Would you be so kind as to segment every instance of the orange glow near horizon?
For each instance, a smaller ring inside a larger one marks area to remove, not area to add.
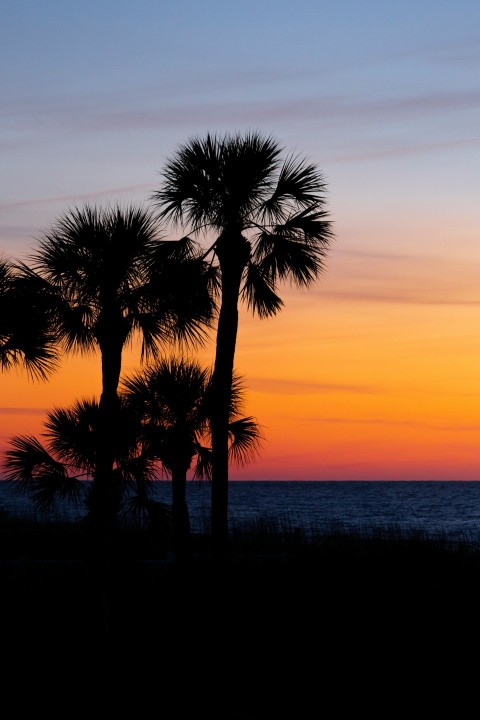
[[[265,436],[260,457],[247,467],[231,469],[231,479],[364,480],[478,480],[478,450],[480,375],[477,368],[480,351],[476,302],[464,302],[455,289],[439,303],[432,297],[424,299],[430,289],[424,284],[424,298],[405,298],[401,283],[375,298],[365,296],[361,271],[357,281],[329,273],[315,288],[302,292],[284,289],[285,308],[277,317],[266,320],[251,317],[245,309],[241,310],[235,366],[244,379],[246,388],[245,414],[256,416]],[[78,398],[98,396],[100,389],[100,357],[68,357],[48,383],[30,382],[24,373],[15,370],[3,375],[2,408],[0,412],[0,440],[3,450],[12,434],[39,434],[48,409],[69,404]],[[124,376],[140,366],[135,347],[124,354]],[[196,355],[206,365],[213,364],[214,340]],[[340,293],[348,279],[354,298]]]

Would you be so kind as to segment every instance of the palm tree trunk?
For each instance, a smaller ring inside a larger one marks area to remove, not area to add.
[[[99,589],[101,600],[101,622],[103,634],[108,635],[110,630],[112,567],[112,533],[118,509],[118,494],[114,484],[113,467],[114,469],[116,425],[118,418],[119,400],[117,391],[120,375],[122,352],[122,346],[112,347],[108,343],[104,346],[100,345],[102,362],[102,391],[100,399],[93,487],[93,513],[92,517],[96,555],[94,561],[94,571],[98,577]]]
[[[118,494],[114,485],[113,471],[115,456],[115,441],[119,407],[118,388],[120,375],[122,352],[120,347],[102,347],[102,391],[99,406],[99,418],[97,432],[97,442],[94,480],[96,499],[96,509],[97,520],[108,534],[113,526],[118,509]]]
[[[215,361],[212,382],[212,497],[211,513],[212,529],[212,547],[214,554],[221,555],[226,552],[228,540],[228,481],[229,477],[228,462],[228,433],[230,400],[238,325],[238,302],[242,277],[250,252],[250,243],[241,235],[237,234],[228,236],[224,234],[217,242],[216,250],[221,270],[221,303],[217,328]]]
[[[177,562],[182,563],[187,562],[191,556],[191,541],[189,512],[186,500],[186,492],[187,470],[182,467],[172,468],[172,512],[173,534],[173,541],[175,558]]]

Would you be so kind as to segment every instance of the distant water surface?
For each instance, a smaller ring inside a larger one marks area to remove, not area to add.
[[[287,527],[299,527],[306,531],[314,530],[345,529],[367,531],[394,528],[407,532],[419,532],[427,536],[447,535],[452,538],[480,540],[480,482],[443,481],[229,481],[229,519],[231,527],[260,520],[270,519]],[[205,483],[188,482],[187,495],[193,531],[201,531],[208,528],[210,512],[210,485]],[[8,483],[0,482],[0,509],[15,515],[33,513],[33,508],[28,498],[16,495]],[[171,503],[171,483],[164,481],[154,483],[153,497],[165,503]],[[63,507],[55,517],[76,519],[82,515],[82,510]]]

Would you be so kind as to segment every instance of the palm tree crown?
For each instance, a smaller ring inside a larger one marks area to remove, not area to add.
[[[291,155],[282,160],[282,148],[271,136],[265,137],[258,133],[218,136],[208,134],[205,138],[195,138],[180,148],[163,170],[164,181],[162,187],[151,196],[162,216],[190,229],[192,233],[213,231],[218,235],[209,251],[216,253],[221,267],[224,256],[229,254],[228,245],[242,233],[249,242],[244,247],[243,263],[246,270],[243,279],[242,295],[254,311],[263,316],[275,314],[283,304],[276,292],[277,281],[289,279],[298,286],[305,286],[317,278],[324,268],[324,260],[331,236],[331,225],[325,210],[325,183],[316,166],[297,156]]]
[[[122,396],[135,415],[143,419],[145,434],[152,452],[161,462],[164,470],[172,481],[172,514],[175,549],[179,558],[188,554],[190,531],[189,515],[186,499],[187,472],[193,469],[193,479],[210,479],[212,468],[211,434],[212,406],[211,401],[212,375],[210,370],[201,367],[198,362],[181,358],[172,357],[162,359],[150,367],[123,380]],[[229,439],[229,455],[234,464],[243,465],[251,461],[259,451],[261,436],[260,428],[253,417],[241,417],[243,402],[243,384],[239,376],[234,375],[230,400],[228,433]]]
[[[121,384],[122,389],[121,396],[136,417],[141,417],[149,444],[156,444],[154,450],[166,473],[171,475],[177,469],[186,474],[191,468],[193,480],[211,479],[211,464],[212,372],[195,361],[176,357],[159,359],[155,364],[124,379]],[[234,374],[230,396],[229,425],[229,450],[232,462],[239,467],[252,461],[259,451],[262,435],[259,425],[253,417],[241,416],[244,400],[244,385],[240,376]]]
[[[3,474],[17,492],[30,496],[36,509],[42,512],[55,512],[63,505],[82,506],[88,516],[95,499],[90,481],[94,478],[96,457],[96,437],[99,419],[99,405],[97,400],[77,400],[70,408],[57,408],[49,412],[44,423],[43,441],[33,436],[20,435],[12,437],[3,464]],[[152,451],[152,444],[145,441],[141,420],[120,397],[119,410],[120,420],[114,446],[114,473],[116,490],[122,510],[122,517],[128,522],[145,522],[148,517],[150,499],[149,494],[150,484],[158,475],[158,461]]]
[[[56,299],[58,332],[63,340],[66,351],[75,350],[86,352],[105,349],[115,342],[124,347],[137,332],[142,340],[142,356],[155,355],[159,347],[180,337],[201,340],[211,312],[211,303],[206,292],[201,295],[198,286],[195,309],[177,288],[179,280],[192,279],[193,267],[200,271],[200,261],[195,257],[193,243],[184,240],[176,242],[163,241],[160,237],[157,222],[152,213],[140,207],[129,206],[125,208],[118,206],[103,208],[87,205],[66,212],[40,242],[37,250],[32,256],[32,270],[22,265],[25,275],[44,279],[45,289]],[[175,288],[177,296],[173,304]]]

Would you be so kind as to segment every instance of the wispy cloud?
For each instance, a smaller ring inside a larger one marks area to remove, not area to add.
[[[473,257],[468,260],[449,257],[410,253],[402,253],[379,251],[344,250],[336,252],[332,260],[336,268],[325,277],[324,281],[309,291],[319,296],[341,302],[358,302],[442,306],[476,306],[480,304],[480,292],[478,288],[478,275],[480,271],[480,263]]]
[[[0,237],[21,238],[30,237],[34,233],[35,229],[31,226],[14,226],[0,225]],[[4,207],[0,205],[0,210]]]
[[[480,66],[480,43],[478,35],[462,38],[462,41],[447,42],[440,45],[431,46],[428,50],[423,53],[429,60],[453,67],[464,67],[470,71],[476,66]]]
[[[350,393],[373,394],[379,392],[378,388],[373,386],[365,385],[334,383],[323,383],[298,380],[276,379],[257,377],[249,377],[247,385],[249,389],[265,393],[286,395],[300,394],[302,395],[307,394],[336,393],[341,392]]]
[[[91,194],[77,194],[57,196],[42,198],[37,198],[7,203],[0,204],[0,210],[7,210],[19,207],[26,207],[36,205],[45,205],[70,202],[74,203],[81,202],[94,198],[105,197],[109,195],[120,195],[146,189],[152,190],[151,184],[139,184],[139,185],[111,188]],[[7,233],[11,228],[2,228]]]
[[[192,104],[187,99],[162,97],[162,105],[152,104],[152,98],[158,97],[158,93],[142,94],[140,103],[136,92],[106,96],[91,95],[83,98],[38,98],[19,102],[2,112],[4,126],[16,131],[23,126],[44,132],[81,130],[92,131],[138,130],[152,128],[191,126],[193,121],[196,127],[206,124],[222,125],[287,121],[321,120],[322,126],[341,123],[374,123],[420,117],[424,119],[431,114],[437,117],[443,113],[457,113],[480,108],[480,90],[473,89],[410,95],[401,97],[358,97],[352,94],[304,96],[299,95],[288,100],[251,100],[249,94],[228,102],[209,101],[208,96]],[[465,142],[477,142],[474,137]]]
[[[356,152],[326,155],[324,159],[326,162],[333,163],[353,162],[379,158],[412,155],[439,150],[454,149],[465,147],[474,146],[480,144],[480,135],[463,139],[445,140],[441,142],[426,142],[414,144],[404,144],[397,141],[394,146],[388,146],[367,150],[363,152]]]
[[[347,290],[341,290],[335,291],[318,289],[316,292],[322,296],[345,302],[360,302],[405,304],[422,305],[476,306],[480,304],[480,297],[469,299],[457,299],[450,297],[446,293],[445,297],[434,296],[427,296],[428,290],[418,288],[418,291],[410,287],[407,287],[402,290],[398,288],[395,292],[381,291],[377,292],[366,289],[353,291]]]
[[[368,425],[411,428],[414,429],[425,429],[442,431],[447,432],[474,432],[478,433],[480,429],[480,423],[457,424],[451,423],[447,423],[443,424],[435,422],[416,420],[412,420],[381,418],[360,418],[338,417],[321,417],[316,416],[303,418],[305,422],[312,422],[316,424],[329,424]]]
[[[45,408],[29,407],[0,407],[0,415],[42,415],[46,414],[47,410]]]

